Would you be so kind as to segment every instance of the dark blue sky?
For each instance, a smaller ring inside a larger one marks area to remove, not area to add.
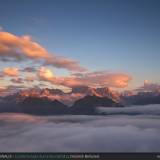
[[[65,57],[70,57],[79,61],[81,65],[93,71],[96,70],[102,70],[119,71],[129,73],[133,78],[131,86],[136,86],[142,84],[145,78],[154,82],[159,82],[160,78],[159,70],[160,66],[159,60],[160,60],[160,0],[0,0],[0,26],[6,31],[18,35],[30,34],[32,37],[49,51]],[[1,64],[3,67],[5,64]]]

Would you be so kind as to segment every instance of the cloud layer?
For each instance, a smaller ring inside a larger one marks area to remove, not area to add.
[[[101,114],[102,112],[107,114],[110,115],[119,115],[117,114],[121,115],[119,114],[126,115],[160,115],[160,104],[156,104],[152,105],[148,105],[142,106],[137,105],[129,107],[119,108],[113,108],[115,107],[110,108],[100,107],[96,110],[99,111]]]
[[[23,61],[27,59],[33,60],[37,62],[43,61],[42,62],[46,65],[52,65],[58,68],[64,68],[71,71],[85,71],[86,69],[80,66],[78,62],[67,58],[59,57],[55,55],[48,53],[46,49],[36,42],[33,41],[30,36],[26,35],[22,36],[17,36],[7,32],[0,31],[0,56],[1,60],[6,61]]]
[[[25,67],[19,69],[15,67],[7,67],[0,71],[0,76],[2,80],[6,76],[15,77],[9,80],[12,84],[19,84],[27,82],[34,83],[35,81],[48,82],[52,85],[57,85],[71,88],[79,86],[100,87],[109,87],[122,88],[127,87],[129,82],[133,78],[127,74],[123,73],[119,73],[108,72],[104,71],[90,72],[85,68],[80,66],[78,62],[67,58],[62,57],[49,53],[46,49],[36,42],[28,35],[19,36],[0,30],[0,60],[4,62],[12,61],[17,62],[33,62],[36,64],[34,67],[30,66]],[[75,71],[73,72],[69,72],[68,76],[57,76],[53,74],[51,70],[46,67],[46,65],[50,65],[59,68],[67,69],[69,71]],[[39,70],[36,65],[41,66]],[[39,77],[35,77],[36,74]]]
[[[144,83],[144,85],[136,89],[137,91],[146,92],[146,91],[149,92],[153,92],[160,91],[160,85],[156,83],[152,83],[147,80],[145,80]]]
[[[126,110],[126,115],[122,115],[94,116],[49,116],[45,117],[35,116],[31,116],[23,114],[1,114],[0,117],[0,152],[160,152],[160,141],[159,136],[160,132],[159,117],[155,113],[155,111],[148,111],[148,114],[132,115],[131,117]],[[140,110],[145,112],[150,108],[142,108],[139,106]]]
[[[69,87],[74,88],[72,87],[82,86],[99,87],[108,87],[123,88],[127,86],[129,81],[131,80],[131,76],[128,75],[123,73],[118,73],[102,72],[91,72],[75,74],[67,77],[58,77],[53,74],[52,71],[44,67],[41,67],[39,70],[38,75],[41,80],[47,81],[53,84],[66,86]]]
[[[19,73],[18,68],[12,67],[7,67],[3,69],[3,74],[9,76],[13,77],[17,77]]]

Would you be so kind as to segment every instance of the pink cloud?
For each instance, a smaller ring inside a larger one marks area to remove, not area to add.
[[[35,76],[26,76],[24,80],[25,81],[29,82],[33,82],[37,79],[36,78]]]
[[[9,76],[14,77],[18,76],[19,73],[18,68],[12,67],[7,67],[3,69],[3,74]]]
[[[71,71],[77,71],[81,72],[82,71],[86,71],[86,69],[80,66],[78,62],[67,58],[59,57],[55,55],[51,54],[44,48],[39,44],[38,43],[33,41],[30,36],[27,35],[23,36],[17,36],[7,32],[0,31],[0,52],[1,60],[10,61],[8,60],[21,61],[28,59],[33,60],[40,63],[42,60],[45,65],[52,65],[58,68],[64,68]]]
[[[155,91],[159,92],[160,90],[160,85],[156,83],[153,83],[147,80],[145,80],[144,83],[144,85],[136,89],[136,91],[143,92],[157,92]]]
[[[52,71],[44,67],[41,67],[38,73],[39,78],[44,81],[47,81],[51,83],[56,85],[60,85],[72,88],[78,86],[82,86],[97,87],[107,87],[122,88],[127,87],[129,82],[132,78],[128,75],[123,73],[119,73],[101,72],[92,72],[80,74],[76,74],[66,77],[58,77],[53,74]]]

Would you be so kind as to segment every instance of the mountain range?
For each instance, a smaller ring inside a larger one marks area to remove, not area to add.
[[[117,95],[109,89],[107,88],[99,88],[95,89],[87,87],[78,87],[80,88],[75,88],[69,93],[64,93],[63,91],[56,89],[38,89],[22,90],[12,95],[5,96],[0,98],[0,112],[16,112],[34,114],[47,115],[58,114],[96,114],[96,107],[102,106],[105,107],[117,107],[124,106],[119,103],[117,99]],[[65,103],[71,104],[71,99],[72,101],[72,105],[68,105]]]
[[[121,96],[121,100],[127,105],[141,105],[156,104],[160,104],[160,92],[138,92],[138,93],[133,95]]]
[[[82,87],[77,87],[73,88],[71,92],[66,93],[59,89],[47,89],[49,88],[41,89],[37,88],[25,90],[22,90],[16,93],[16,97],[18,98],[18,96],[20,100],[26,97],[47,97],[52,100],[56,99],[57,100],[58,100],[66,105],[71,106],[73,105],[75,101],[88,95],[100,97],[106,97],[118,102],[119,100],[119,95],[118,93],[113,91],[107,87],[101,88],[92,88],[85,86],[80,86]]]
[[[49,115],[72,114],[88,114],[86,115],[98,114],[95,109],[98,107],[123,107],[127,105],[137,105],[156,104],[160,104],[160,92],[140,92],[136,94],[121,94],[110,89],[106,87],[104,88],[91,88],[84,86],[81,87],[77,87],[72,89],[72,91],[68,93],[64,93],[64,92],[58,89],[34,89],[22,90],[14,94],[3,97],[0,97],[0,112],[13,112],[33,114],[40,115]]]

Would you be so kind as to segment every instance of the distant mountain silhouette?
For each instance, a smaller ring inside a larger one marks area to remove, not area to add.
[[[57,114],[55,115],[62,114],[66,114],[68,110],[67,109],[68,107],[62,103],[56,100],[51,100],[46,97],[26,97],[20,101],[18,98],[17,102],[14,96],[8,96],[4,98],[1,98],[0,101],[0,112],[13,112],[33,114],[42,115],[50,115]]]
[[[122,98],[125,103],[131,105],[140,105],[155,104],[160,104],[160,93],[152,92],[139,92],[138,94],[129,96],[123,96]]]
[[[38,97],[36,93],[36,96],[34,91],[31,95],[26,92],[16,94],[0,98],[0,112],[13,112],[33,114],[40,115],[50,115],[69,114],[99,114],[97,113],[96,112],[96,107],[102,106],[105,107],[122,107],[122,105],[107,97],[101,97],[93,95],[89,95],[76,101],[72,107],[68,107],[68,106],[55,99],[51,99],[47,97]],[[27,93],[27,97],[26,94],[26,93]]]
[[[53,115],[68,114],[95,115],[100,113],[97,113],[97,107],[124,107],[121,102],[126,105],[137,105],[156,104],[160,104],[160,93],[158,92],[139,92],[139,93],[135,95],[129,94],[125,94],[120,96],[115,92],[107,88],[93,88],[82,86],[81,87],[77,87],[72,89],[72,91],[68,93],[64,93],[64,92],[58,89],[37,89],[23,90],[16,93],[15,94],[3,97],[0,97],[0,112],[9,112],[24,113],[40,115]],[[65,97],[67,99],[66,100],[74,98],[75,97],[77,98],[73,101],[75,101],[71,107],[62,103]]]
[[[105,97],[99,97],[94,95],[92,96],[89,95],[85,97],[76,101],[74,104],[70,109],[70,113],[75,114],[97,114],[96,111],[96,107],[123,107],[122,105],[116,102],[109,98]]]
[[[134,95],[124,96],[124,94],[121,98],[124,103],[128,105],[140,105],[155,104],[160,104],[160,92],[138,92],[138,93]]]
[[[59,114],[66,114],[67,112],[67,106],[60,102],[56,100],[51,100],[46,97],[39,98],[37,97],[27,97],[27,98],[23,100],[23,101],[19,103],[20,111],[24,113],[37,114],[45,115],[56,114],[56,115]]]

